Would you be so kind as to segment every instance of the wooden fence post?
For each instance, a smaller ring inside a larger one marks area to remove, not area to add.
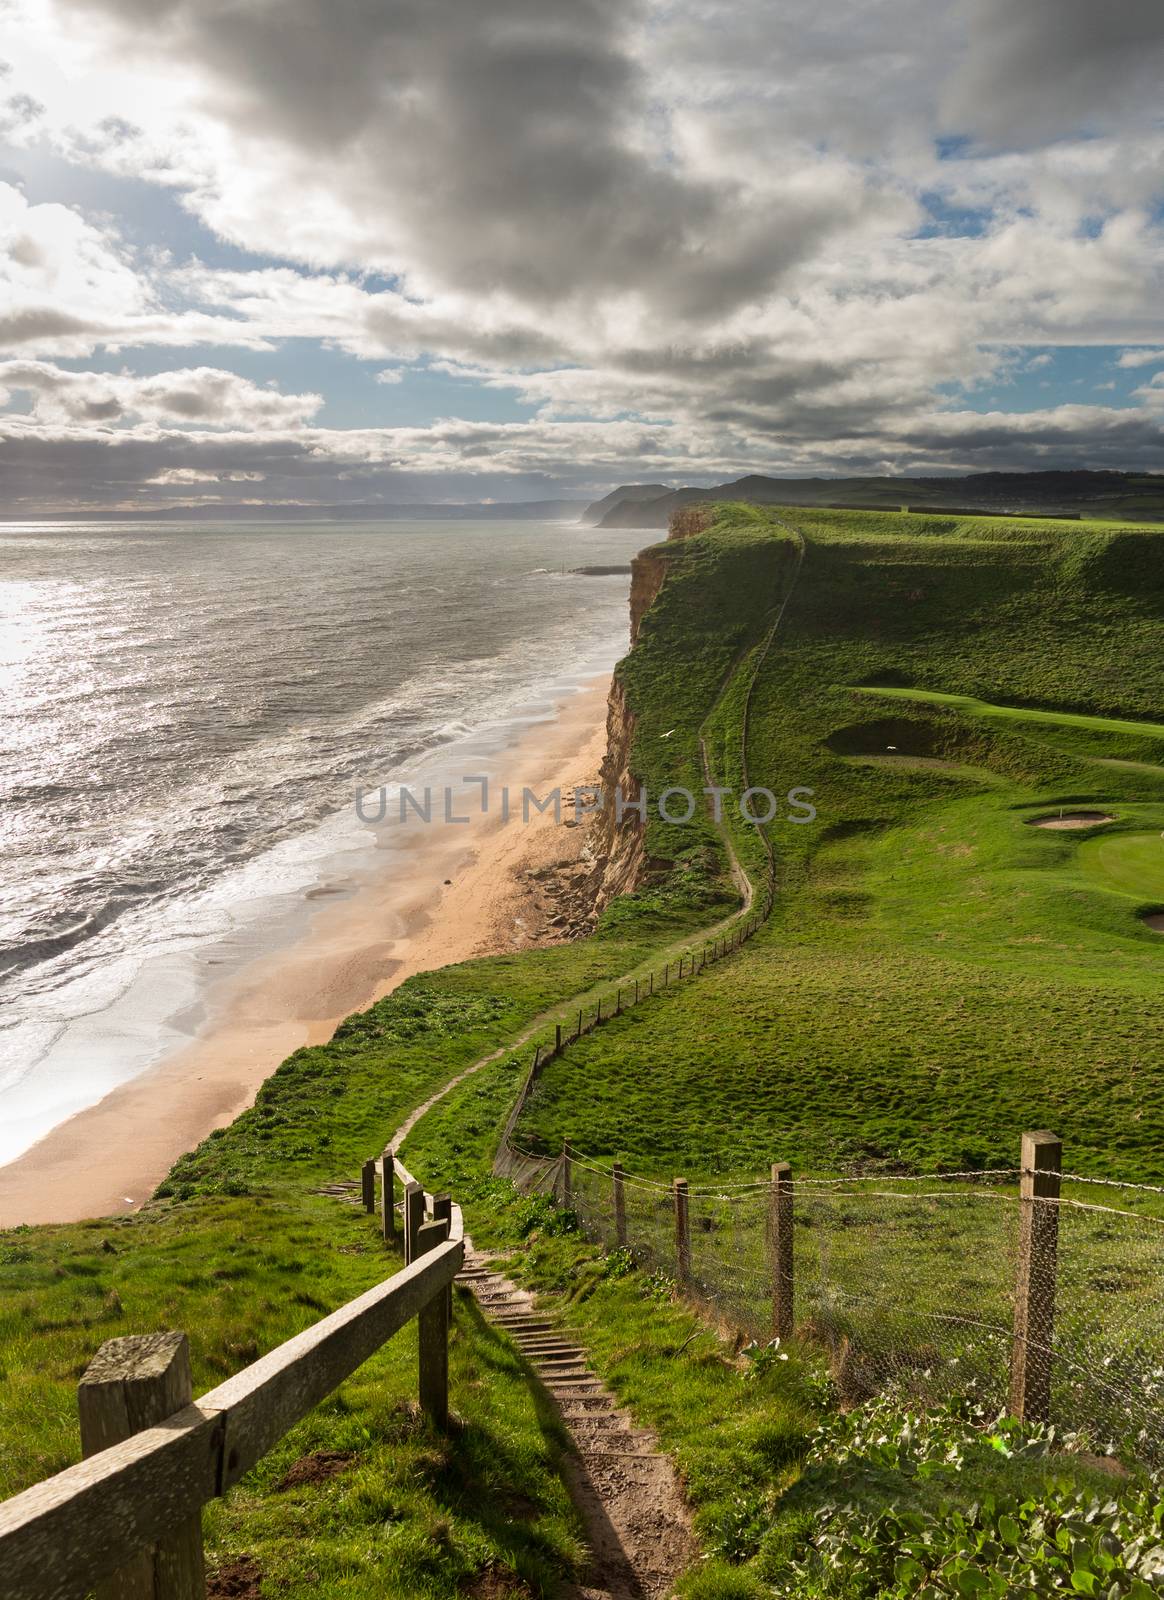
[[[381,1180],[381,1210],[382,1234],[385,1242],[393,1242],[395,1233],[395,1187],[393,1153],[391,1147],[386,1147],[380,1158]]]
[[[621,986],[618,987],[616,1001],[616,1016],[621,1014]]]
[[[772,1277],[773,1311],[773,1336],[782,1339],[791,1337],[794,1324],[793,1190],[792,1170],[790,1164],[784,1162],[772,1164],[769,1221],[769,1242]]]
[[[421,1409],[437,1429],[444,1431],[448,1424],[448,1356],[449,1290],[441,1288],[420,1311],[418,1317],[419,1372],[419,1397]],[[416,1257],[421,1256],[446,1241],[449,1230],[449,1220],[441,1217],[420,1225],[416,1237]]]
[[[649,992],[653,997],[654,989],[654,975],[652,970],[649,976]]]
[[[675,1222],[677,1280],[682,1287],[689,1282],[691,1274],[691,1248],[688,1183],[686,1179],[674,1178],[673,1183]]]
[[[1022,1135],[1018,1256],[1010,1387],[1010,1412],[1020,1420],[1040,1422],[1049,1421],[1056,1284],[1062,1142],[1053,1133],[1037,1130]]]
[[[635,978],[635,998],[634,1002],[636,1006],[639,1002],[640,994],[639,978]]]
[[[583,1013],[580,1008],[578,1015],[578,1027],[577,1036],[580,1040],[583,1030]]]
[[[417,1258],[417,1238],[419,1230],[424,1221],[424,1192],[420,1184],[414,1181],[405,1186],[404,1195],[404,1216],[405,1258],[406,1264],[411,1264]]]
[[[78,1395],[82,1452],[85,1459],[146,1429],[155,1427],[193,1402],[193,1384],[187,1335],[168,1332],[111,1339],[99,1348],[79,1382]],[[139,1553],[132,1561],[95,1587],[98,1600],[205,1600],[206,1591],[200,1510],[193,1513],[153,1548]]]
[[[596,1016],[596,1024],[601,1022],[602,1018],[602,1000],[600,996],[597,1001]]]
[[[627,1228],[626,1219],[623,1168],[620,1162],[612,1162],[612,1182],[616,1243],[617,1247],[625,1247],[627,1243]]]
[[[450,1194],[443,1193],[434,1196],[432,1209],[434,1220],[446,1222],[446,1239],[451,1234],[452,1222],[452,1199]],[[453,1301],[453,1286],[451,1281],[447,1289],[448,1314],[451,1325]]]
[[[572,1169],[569,1139],[564,1139],[562,1151],[562,1203],[565,1208],[572,1209],[573,1198],[572,1189]]]
[[[375,1213],[375,1184],[376,1162],[374,1158],[370,1158],[363,1163],[361,1177],[362,1199],[365,1211],[369,1214]]]

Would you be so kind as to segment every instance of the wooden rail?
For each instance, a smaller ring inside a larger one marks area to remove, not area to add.
[[[99,1350],[81,1382],[79,1396],[86,1459],[0,1504],[0,1590],[5,1600],[79,1600],[96,1590],[100,1600],[201,1600],[204,1595],[200,1507],[232,1486],[307,1414],[413,1318],[420,1322],[419,1386],[422,1405],[437,1427],[447,1420],[447,1311],[452,1283],[464,1260],[461,1211],[445,1197],[427,1197],[388,1152],[380,1173],[399,1175],[423,1200],[412,1212],[417,1236],[407,1240],[409,1265],[193,1401],[185,1335],[164,1333],[110,1341]],[[429,1201],[434,1220],[424,1223],[424,1200]]]

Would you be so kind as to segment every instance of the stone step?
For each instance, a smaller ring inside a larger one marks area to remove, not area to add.
[[[543,1351],[547,1353],[563,1353],[570,1352],[581,1354],[581,1348],[569,1341],[545,1334],[527,1335],[518,1330],[512,1335],[520,1347],[528,1352]]]

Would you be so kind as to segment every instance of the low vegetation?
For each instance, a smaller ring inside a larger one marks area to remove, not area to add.
[[[750,1174],[781,1157],[801,1171],[903,1172],[1013,1164],[1022,1127],[1055,1127],[1077,1173],[1164,1180],[1164,1091],[1156,1026],[1163,940],[1145,918],[1164,908],[1150,847],[1164,829],[1164,717],[1158,664],[1164,653],[1164,535],[1072,524],[728,507],[686,539],[655,549],[669,576],[620,675],[635,718],[631,766],[649,790],[704,787],[703,752],[717,782],[814,790],[816,824],[771,823],[778,894],[769,926],[738,955],[604,1027],[551,1064],[520,1128],[524,1141],[622,1160],[645,1173]],[[892,1393],[839,1418],[836,1361],[816,1345],[741,1347],[694,1317],[666,1277],[579,1238],[571,1215],[494,1180],[490,1158],[536,1037],[735,905],[722,831],[702,810],[684,827],[651,822],[645,883],[609,909],[592,940],[428,973],[281,1066],[248,1112],[178,1163],[152,1206],[130,1219],[0,1234],[0,1468],[10,1493],[76,1459],[75,1382],[92,1352],[112,1334],[186,1327],[200,1389],[237,1369],[392,1269],[370,1219],[320,1188],[355,1172],[411,1109],[483,1055],[498,1055],[421,1120],[407,1154],[422,1178],[462,1199],[472,1234],[563,1309],[613,1388],[676,1456],[695,1509],[705,1557],[684,1582],[690,1600],[1083,1593],[1139,1599],[1159,1589],[1163,1512],[1148,1480],[1079,1454],[1076,1441],[993,1421],[973,1394],[918,1419]],[[459,1296],[452,1350],[452,1402],[466,1424],[444,1441],[414,1411],[414,1334],[401,1334],[207,1516],[211,1559],[236,1591],[267,1596],[544,1593],[579,1574],[579,1531],[558,1471],[563,1433],[538,1400],[513,1349]],[[771,870],[764,837],[727,812],[733,846],[758,886]],[[1061,808],[1103,811],[1113,822],[1069,834],[1028,826]]]
[[[580,1237],[574,1216],[543,1196],[521,1196],[489,1175],[489,1142],[506,1099],[502,1072],[490,1067],[459,1088],[421,1124],[410,1157],[434,1184],[453,1184],[466,1200],[474,1233],[584,1339],[596,1369],[640,1421],[652,1427],[680,1465],[704,1556],[681,1585],[688,1600],[758,1600],[773,1593],[794,1600],[891,1600],[930,1596],[1092,1594],[1146,1600],[1164,1579],[1164,1501],[1149,1479],[1086,1453],[1072,1436],[1003,1419],[972,1392],[919,1416],[893,1391],[842,1416],[833,1368],[818,1344],[746,1344],[716,1331],[682,1303],[672,1278],[662,1271],[643,1272],[627,1250],[604,1251]]]
[[[758,666],[750,707],[747,759],[752,782],[813,788],[818,822],[771,826],[779,891],[770,925],[738,958],[586,1041],[547,1070],[521,1131],[526,1140],[555,1150],[567,1134],[581,1151],[655,1174],[755,1173],[777,1158],[813,1172],[1013,1167],[1023,1127],[1054,1127],[1076,1172],[1158,1181],[1164,1174],[1164,1079],[1155,1024],[1164,943],[1143,918],[1164,905],[1164,742],[1158,662],[1164,652],[1164,535],[1055,525],[799,511],[784,514],[805,532],[808,552],[779,635]],[[1102,835],[1046,832],[1027,825],[1066,806],[1113,814]],[[759,531],[752,512],[732,536]]]

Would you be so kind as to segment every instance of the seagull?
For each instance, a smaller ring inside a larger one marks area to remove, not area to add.
[[[674,728],[660,736],[665,739],[671,737],[675,730]]]

